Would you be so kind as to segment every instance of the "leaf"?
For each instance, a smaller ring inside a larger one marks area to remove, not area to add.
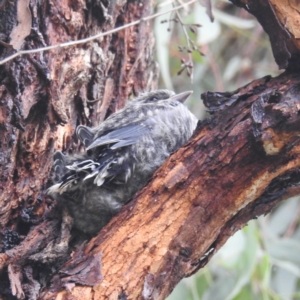
[[[205,8],[196,3],[194,13],[195,23],[199,23],[203,26],[200,28],[198,28],[197,43],[202,45],[204,44],[208,44],[210,43],[219,37],[221,33],[221,27],[219,21],[215,20],[214,24],[213,22],[212,24],[210,20],[206,13]]]
[[[233,26],[238,28],[241,29],[251,29],[255,27],[256,21],[257,20],[251,19],[246,19],[233,16],[225,13],[219,10],[215,10],[215,16],[218,21],[229,26]]]
[[[280,204],[280,205],[270,216],[269,226],[268,230],[273,234],[277,236],[281,235],[285,233],[292,220],[291,218],[297,210],[297,206],[299,205],[299,197],[294,197]]]
[[[297,282],[299,278],[292,273],[282,268],[278,268],[276,271],[273,282],[272,283],[273,289],[278,293],[285,297],[283,298],[285,299],[292,299],[293,294],[298,291],[297,290]]]
[[[160,23],[165,19],[169,19],[171,13],[169,13],[164,15],[157,18],[156,19],[154,25],[154,29],[156,40],[156,46],[157,58],[160,68],[161,76],[167,89],[171,90],[175,90],[173,89],[172,80],[170,75],[169,56],[170,56],[169,51],[168,45],[169,45],[171,37],[171,31],[167,31],[167,26]],[[168,5],[170,6],[164,7],[164,10],[171,9],[173,5]]]
[[[271,240],[265,240],[265,246],[267,251],[271,257],[280,260],[292,262],[300,266],[300,242],[296,240],[290,239],[273,239]]]
[[[199,0],[200,4],[204,6],[206,9],[206,13],[210,19],[211,23],[212,22],[214,21],[214,17],[212,11],[212,7],[211,0]]]
[[[185,282],[186,279],[184,279],[175,287],[174,291],[171,294],[167,299],[168,300],[180,300],[184,299],[189,300],[194,300],[190,290],[187,286]]]
[[[256,264],[256,260],[258,248],[258,240],[256,224],[253,220],[248,225],[244,230],[246,237],[246,243],[244,251],[240,257],[239,262],[237,268],[240,271],[237,278],[235,284],[230,293],[226,298],[228,300],[234,298],[250,280],[252,274],[255,268]]]
[[[201,300],[222,300],[226,299],[231,292],[233,290],[237,280],[238,276],[237,272],[229,272],[228,276],[220,278],[214,282],[214,283],[210,288],[206,290]]]

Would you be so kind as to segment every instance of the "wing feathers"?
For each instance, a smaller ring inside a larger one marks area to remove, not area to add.
[[[84,143],[88,150],[101,146],[107,146],[100,150],[98,154],[94,153],[90,156],[84,155],[80,161],[67,162],[67,157],[58,150],[54,155],[54,167],[57,173],[64,174],[59,185],[55,187],[59,194],[72,190],[76,185],[81,184],[89,179],[93,179],[93,183],[100,186],[109,181],[113,178],[117,177],[120,182],[126,182],[130,177],[132,173],[131,168],[123,155],[119,153],[118,149],[127,146],[135,144],[143,135],[149,131],[150,126],[147,127],[145,124],[133,124],[119,128],[93,140],[94,134],[92,130],[85,126],[78,126],[76,132],[79,139]]]
[[[107,134],[98,138],[91,143],[87,148],[87,150],[89,150],[99,146],[101,146],[109,144],[116,144],[110,147],[112,149],[117,149],[122,147],[131,145],[136,143],[139,138],[146,133],[149,129],[145,126],[140,125],[136,124],[132,124],[134,125],[129,125],[115,130],[110,132]]]
[[[86,147],[88,147],[92,142],[94,137],[94,133],[93,132],[89,127],[81,125],[79,125],[76,130],[76,134],[77,136],[82,142],[85,146]]]

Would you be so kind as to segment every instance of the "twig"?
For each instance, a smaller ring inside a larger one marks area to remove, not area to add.
[[[183,32],[185,36],[187,44],[187,49],[189,60],[187,65],[185,62],[185,65],[187,68],[188,75],[191,79],[191,83],[193,80],[193,63],[192,56],[190,50],[191,52],[191,41],[184,24],[178,11],[175,12],[178,20],[182,27]],[[191,69],[190,67],[191,65]]]
[[[31,54],[54,49],[67,47],[80,44],[86,43],[95,39],[112,34],[118,32],[122,30],[146,21],[150,20],[167,13],[177,10],[193,3],[197,1],[196,0],[192,0],[184,4],[179,5],[170,9],[166,11],[161,12],[142,18],[141,19],[122,26],[108,31],[103,33],[100,33],[90,37],[76,41],[72,41],[54,45],[49,46],[35,49],[27,50],[22,50],[17,52],[12,55],[11,55],[0,61],[0,65],[5,63],[21,55]]]

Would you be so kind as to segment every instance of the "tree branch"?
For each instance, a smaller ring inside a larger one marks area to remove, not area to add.
[[[0,61],[0,65],[6,63],[11,60],[19,56],[24,55],[32,54],[41,52],[73,46],[87,43],[94,40],[116,33],[127,28],[132,27],[141,23],[141,22],[145,22],[154,19],[159,16],[166,14],[173,11],[176,11],[193,3],[197,0],[192,0],[185,3],[183,3],[171,9],[150,15],[141,19],[137,20],[116,28],[103,32],[97,34],[86,38],[62,43],[48,46],[35,49],[25,50],[21,50],[11,55]]]
[[[95,238],[91,240],[82,253],[95,257],[101,253],[101,272],[103,279],[94,286],[76,286],[70,291],[45,291],[42,295],[43,299],[71,297],[89,299],[116,299],[126,295],[131,299],[164,299],[181,279],[192,274],[202,268],[231,235],[245,225],[250,220],[268,212],[279,202],[300,192],[299,180],[300,154],[299,128],[300,119],[299,76],[294,74],[285,74],[273,79],[266,77],[255,81],[232,93],[207,93],[203,95],[205,102],[213,111],[213,117],[199,124],[196,134],[188,144],[172,155],[168,161],[156,172],[151,181]],[[61,274],[59,279],[65,281],[66,274]],[[63,267],[68,268],[72,263],[72,259]],[[69,277],[70,281],[76,284],[76,280]]]
[[[156,172],[151,181],[95,238],[72,254],[72,259],[47,281],[47,287],[38,295],[42,299],[126,299],[164,299],[181,279],[192,274],[205,265],[230,236],[250,220],[268,212],[279,202],[289,197],[299,194],[299,167],[300,163],[299,130],[299,75],[285,73],[276,78],[266,77],[255,81],[232,93],[207,93],[202,96],[213,117],[200,123],[193,139],[176,153]],[[153,89],[156,83],[152,60],[145,56],[140,62],[140,52],[147,53],[152,59],[152,52],[143,49],[152,49],[151,32],[143,21],[137,28],[120,33],[120,37],[108,38],[87,48],[57,53],[48,52],[46,61],[42,57],[33,57],[29,60],[21,59],[5,66],[7,82],[2,83],[1,90],[3,125],[2,143],[7,165],[2,174],[1,225],[13,224],[12,228],[18,228],[19,216],[33,207],[32,202],[39,203],[37,195],[49,174],[51,152],[54,146],[74,150],[78,145],[71,144],[72,136],[76,124],[86,122],[88,96],[96,101],[104,95],[104,99],[95,110],[102,110],[90,123],[95,124],[107,114],[107,110],[122,106],[123,102],[133,90]],[[58,220],[47,220],[32,228],[22,243],[0,255],[0,268],[9,267],[12,284],[18,294],[22,295],[20,280],[21,267],[32,264],[34,271],[23,272],[29,281],[33,273],[37,279],[45,268],[33,263],[30,258],[57,238]],[[81,7],[80,13],[71,9],[74,18],[66,22],[69,11],[65,8],[60,16],[52,12],[49,18],[42,14],[51,10],[45,8],[37,10],[51,25],[44,28],[50,44],[57,44],[67,36],[74,40],[90,35],[90,31],[84,26],[86,19],[85,8]],[[112,17],[103,17],[103,32],[119,23],[124,24],[137,19],[147,10],[148,6],[141,12],[139,2],[129,2],[126,13],[121,9],[124,3],[112,11]],[[291,56],[296,62],[298,50],[280,25],[284,39],[274,40],[278,35],[276,29],[271,40],[274,51],[277,41],[280,45],[274,55],[280,67],[291,66]],[[91,32],[98,32],[99,19],[90,14],[88,18]],[[242,5],[252,13],[262,10],[251,2]],[[119,96],[116,107],[106,100]],[[148,37],[141,43],[137,42],[137,34]],[[34,47],[43,42],[30,37]],[[267,5],[270,9],[270,2],[262,1],[257,5]],[[58,123],[69,123],[63,129],[59,128]],[[270,17],[274,17],[272,8],[267,11]],[[273,29],[271,21],[266,28]],[[35,291],[38,285],[32,281]],[[51,3],[52,10],[57,8]],[[26,130],[22,132],[24,122]],[[21,204],[28,201],[28,206]]]

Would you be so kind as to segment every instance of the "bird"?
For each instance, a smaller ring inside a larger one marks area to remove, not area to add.
[[[158,90],[144,93],[132,100],[128,101],[124,108],[112,114],[103,122],[92,128],[80,124],[76,129],[76,135],[85,147],[85,152],[73,155],[65,155],[60,151],[56,151],[53,157],[54,163],[54,170],[58,182],[48,189],[48,194],[66,207],[73,219],[74,227],[88,235],[95,235],[120,211],[123,205],[129,202],[135,193],[145,186],[153,174],[173,152],[185,144],[191,137],[198,123],[197,119],[183,103],[193,92],[189,91],[177,94],[168,90]]]

